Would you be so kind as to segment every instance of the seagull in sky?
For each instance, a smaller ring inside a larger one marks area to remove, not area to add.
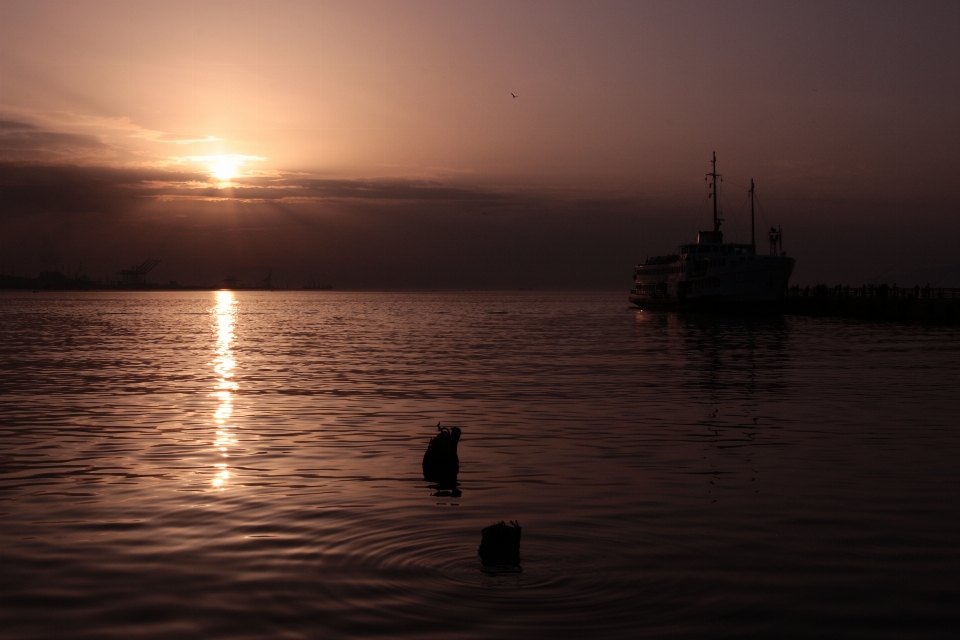
[[[511,91],[511,95],[513,98],[517,98],[518,96],[514,94]]]

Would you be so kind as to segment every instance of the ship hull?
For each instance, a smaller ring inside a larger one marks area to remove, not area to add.
[[[751,260],[743,262],[736,267],[717,269],[700,277],[687,278],[682,276],[637,287],[629,296],[630,303],[644,309],[669,308],[743,307],[747,308],[776,306],[782,301],[795,263],[795,259],[784,256],[757,256]]]
[[[629,298],[630,303],[641,309],[648,310],[773,310],[781,308],[784,304],[784,298],[769,300],[737,300],[720,296],[702,297],[690,299],[651,299],[631,294]]]

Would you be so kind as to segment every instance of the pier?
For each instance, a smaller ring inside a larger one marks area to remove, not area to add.
[[[833,287],[822,285],[801,287],[797,285],[788,288],[783,303],[783,313],[809,316],[844,317],[873,320],[889,320],[903,322],[917,322],[955,325],[960,324],[960,288],[932,288],[928,286],[899,287],[885,284],[854,286],[837,285]]]

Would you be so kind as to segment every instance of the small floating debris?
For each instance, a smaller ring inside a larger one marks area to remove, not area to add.
[[[455,489],[457,484],[457,477],[459,469],[459,461],[457,453],[457,447],[461,434],[461,429],[455,427],[448,429],[440,426],[438,421],[437,428],[439,433],[430,440],[422,462],[423,475],[425,480],[435,483],[442,489]]]
[[[478,551],[483,565],[488,567],[493,566],[501,566],[505,567],[516,566],[520,564],[519,550],[521,537],[521,526],[515,521],[511,521],[511,526],[506,525],[502,520],[496,524],[487,527],[482,530],[482,540]]]

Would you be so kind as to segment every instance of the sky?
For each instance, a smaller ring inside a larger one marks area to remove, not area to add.
[[[338,288],[629,288],[634,263],[671,251],[711,225],[704,178],[717,152],[727,241],[749,241],[745,186],[754,178],[761,207],[758,236],[771,225],[783,226],[784,250],[798,260],[792,283],[865,283],[960,271],[960,37],[960,5],[956,2],[281,2],[14,2],[0,0],[0,271],[24,276],[55,268],[103,279],[149,258],[162,260],[150,280],[217,284],[230,275],[252,285],[270,273],[277,284],[331,283]]]

